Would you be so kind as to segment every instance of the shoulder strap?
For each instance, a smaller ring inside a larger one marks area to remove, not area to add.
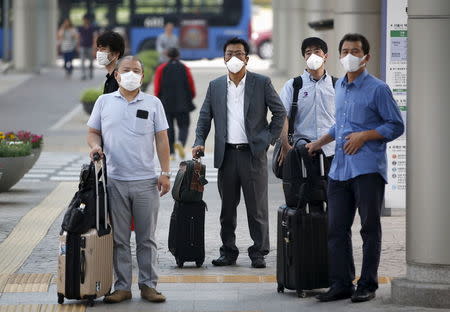
[[[331,76],[333,88],[335,88],[336,80],[337,82],[338,78],[333,76]]]
[[[290,142],[291,144],[294,131],[294,125],[296,116],[298,109],[298,94],[303,85],[303,81],[301,76],[299,76],[293,79],[293,97],[290,114],[289,119],[288,138]]]

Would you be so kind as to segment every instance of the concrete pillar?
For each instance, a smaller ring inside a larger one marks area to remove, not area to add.
[[[448,34],[450,27],[450,2],[446,0],[408,0],[408,132],[407,175],[406,250],[407,272],[406,278],[393,280],[392,285],[392,298],[394,302],[400,304],[450,309],[450,214],[448,194],[450,189],[450,168],[448,164],[450,157],[450,141],[446,136],[450,131],[450,108],[448,98],[448,74],[450,70],[450,62],[441,55],[450,49]]]
[[[36,33],[36,10],[37,8],[36,1],[22,0],[15,0],[13,3],[13,62],[16,70],[20,71],[29,72],[35,70],[37,63],[36,53],[35,49],[37,40]]]
[[[335,12],[334,25],[335,35],[338,45],[341,38],[347,33],[361,33],[367,38],[370,44],[370,49],[371,59],[368,65],[368,71],[379,78],[380,70],[380,56],[381,18],[380,14],[381,10],[381,1],[367,0],[340,0],[338,6],[335,6]],[[344,75],[345,73],[341,66],[337,66],[338,70],[338,76]]]
[[[13,62],[16,70],[27,72],[39,72],[40,68],[44,66],[54,65],[56,58],[56,37],[57,17],[58,13],[57,6],[57,0],[14,0],[13,4]]]
[[[304,16],[304,0],[286,0],[287,6],[287,29],[284,35],[288,42],[287,49],[287,68],[286,72],[289,77],[297,76],[303,72],[305,65],[301,55],[301,43],[304,38],[305,30],[307,26]]]
[[[289,38],[289,21],[287,0],[274,0],[277,4],[277,19],[277,27],[278,31],[273,33],[276,43],[276,51],[277,62],[276,60],[277,69],[282,73],[286,73],[288,68],[288,60]],[[275,17],[274,22],[275,24]]]
[[[280,1],[282,0],[272,0],[272,12],[273,16],[272,37],[273,50],[272,63],[272,67],[278,69],[279,65],[280,45],[279,43],[280,39],[280,29],[279,25],[280,21]]]
[[[324,30],[315,30],[307,25],[310,22],[314,22],[326,19],[334,19],[334,13],[332,9],[335,5],[335,0],[318,0],[314,1],[305,1],[305,21],[306,21],[304,38],[309,37],[318,37],[322,39],[327,43],[329,51],[328,50],[329,57],[326,65],[326,69],[333,75],[336,75],[336,66],[338,58],[336,39],[334,33],[334,29]]]

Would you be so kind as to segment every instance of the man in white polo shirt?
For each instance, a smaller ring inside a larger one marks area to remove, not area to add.
[[[169,146],[167,133],[168,125],[162,104],[158,98],[140,91],[143,75],[142,62],[134,56],[127,56],[118,61],[115,77],[119,84],[119,90],[99,97],[87,124],[89,128],[87,138],[88,143],[91,148],[90,156],[99,153],[103,158],[103,151],[107,159],[109,201],[114,234],[114,267],[116,278],[114,287],[115,291],[103,300],[108,303],[115,303],[131,299],[132,269],[132,261],[130,245],[130,224],[134,215],[136,240],[136,253],[139,270],[139,278],[138,282],[142,298],[152,302],[163,302],[166,298],[155,289],[158,279],[156,271],[157,250],[155,238],[155,232],[159,205],[158,190],[161,197],[170,190],[170,173]],[[154,142],[162,171],[159,175],[155,172],[154,161]]]

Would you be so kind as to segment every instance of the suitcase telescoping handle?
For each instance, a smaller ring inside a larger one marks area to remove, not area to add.
[[[105,231],[108,227],[107,226],[107,193],[105,181],[104,159],[100,157],[99,153],[95,153],[93,157],[95,168],[96,202],[96,226],[97,232],[100,232],[100,205],[98,185],[99,183],[98,172],[101,171],[101,179],[103,187],[104,193],[104,225]],[[97,168],[100,163],[100,169]]]

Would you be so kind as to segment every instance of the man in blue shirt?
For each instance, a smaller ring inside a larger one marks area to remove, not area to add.
[[[302,81],[302,85],[298,95],[298,109],[295,117],[293,139],[294,144],[299,138],[305,138],[311,140],[316,140],[327,132],[331,126],[335,123],[335,105],[334,100],[335,92],[333,84],[333,77],[325,70],[324,65],[328,56],[328,48],[326,42],[319,38],[315,37],[310,37],[303,40],[301,48],[301,53],[305,60],[307,67],[301,76]],[[292,106],[294,89],[293,84],[294,79],[290,79],[285,84],[280,94],[280,97],[289,116],[290,115]],[[288,141],[288,117],[285,122],[281,136],[282,143],[282,147],[279,161],[282,163],[288,151],[293,148]],[[325,163],[326,172],[327,174],[334,154],[334,142],[322,147],[326,156]]]
[[[381,228],[380,215],[387,175],[386,143],[399,137],[404,131],[404,124],[400,112],[389,88],[384,82],[369,74],[365,68],[370,59],[369,44],[366,38],[359,34],[346,34],[339,43],[340,61],[347,74],[336,82],[336,123],[327,133],[318,140],[307,145],[311,154],[327,143],[336,141],[336,150],[329,174],[328,197],[329,204],[328,215],[328,239],[330,288],[327,292],[316,296],[319,301],[332,301],[351,297],[352,302],[361,302],[373,299],[378,285],[378,278],[377,274],[381,250]],[[356,276],[352,251],[351,228],[357,207],[361,220],[361,234],[363,241],[363,259],[361,275],[356,292],[352,282]]]

